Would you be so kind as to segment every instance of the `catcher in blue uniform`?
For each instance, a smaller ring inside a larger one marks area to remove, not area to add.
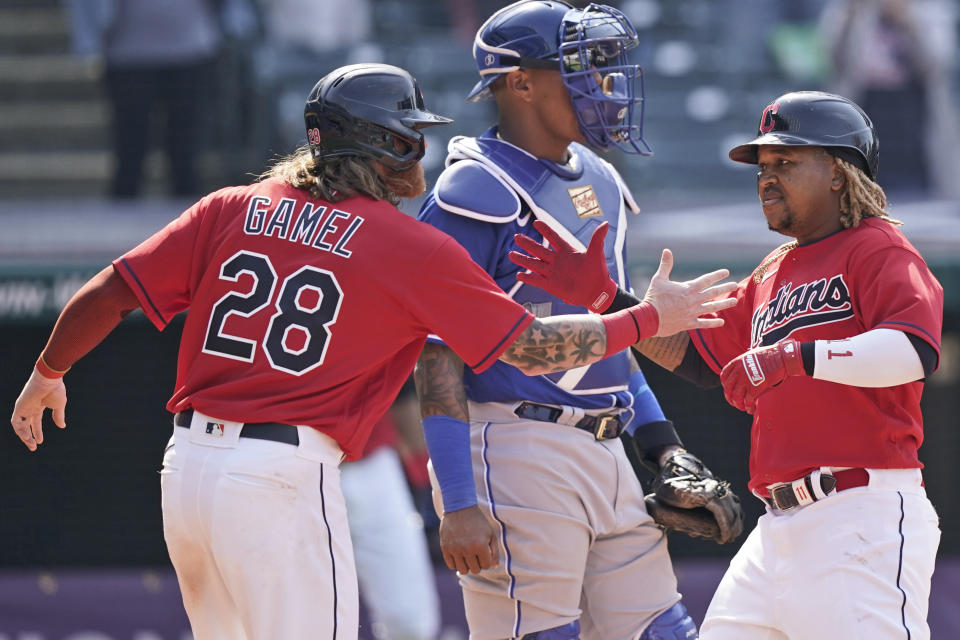
[[[476,640],[511,638],[623,640],[696,637],[697,630],[680,600],[663,530],[650,514],[624,446],[638,448],[639,458],[655,472],[654,491],[648,501],[663,523],[725,543],[739,536],[743,515],[736,495],[692,454],[685,452],[671,422],[666,419],[629,349],[587,367],[530,378],[504,362],[476,375],[440,340],[429,341],[419,361],[416,376],[442,516],[441,543],[447,565],[460,571],[470,635]],[[616,8],[592,4],[581,10],[557,1],[525,0],[499,10],[479,29],[473,51],[481,78],[468,100],[496,99],[500,121],[477,138],[457,137],[449,142],[446,167],[418,217],[453,236],[508,294],[539,316],[604,312],[613,301],[618,288],[610,285],[588,308],[570,305],[516,278],[521,269],[507,258],[518,234],[536,242],[558,236],[577,247],[602,251],[619,288],[630,290],[624,266],[627,213],[640,210],[614,167],[593,151],[618,147],[628,153],[649,154],[638,108],[643,99],[640,68],[627,62],[627,52],[639,42],[634,27]]]

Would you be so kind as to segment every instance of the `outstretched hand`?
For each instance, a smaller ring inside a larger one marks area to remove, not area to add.
[[[517,274],[517,280],[538,287],[570,304],[586,307],[594,312],[603,312],[608,308],[616,295],[617,285],[610,277],[604,253],[604,240],[609,227],[607,222],[600,224],[594,232],[586,251],[577,250],[540,219],[532,222],[550,246],[545,246],[522,234],[514,236],[516,244],[530,255],[514,251],[509,254],[510,260],[531,272]],[[670,336],[685,330],[713,328],[723,325],[723,319],[699,317],[735,306],[736,299],[727,295],[736,290],[736,283],[715,284],[729,276],[728,269],[720,269],[685,282],[674,282],[669,279],[674,263],[672,251],[664,249],[659,266],[643,299],[653,305],[659,316],[659,327],[656,335],[662,337]]]
[[[43,413],[46,408],[51,408],[54,422],[60,428],[66,428],[65,416],[66,392],[62,378],[47,378],[34,369],[16,402],[11,419],[11,423],[14,430],[30,451],[36,451],[37,447],[43,443],[42,422]]]
[[[668,249],[664,249],[661,256],[660,264],[649,285],[643,301],[651,303],[658,312],[659,318],[658,337],[667,337],[685,330],[714,328],[723,326],[724,322],[722,318],[701,318],[700,316],[717,312],[737,305],[736,297],[724,297],[736,290],[738,285],[734,282],[714,284],[729,276],[728,269],[720,269],[683,282],[676,282],[669,279],[674,263],[673,253]]]
[[[513,237],[517,245],[529,255],[513,251],[508,256],[512,262],[530,271],[530,273],[517,273],[517,280],[540,288],[570,304],[585,307],[600,314],[609,307],[617,291],[617,283],[610,277],[604,250],[604,241],[609,228],[609,222],[603,222],[594,231],[587,249],[584,253],[575,248],[541,220],[534,220],[533,225],[543,236],[550,246],[545,246],[522,234],[517,234]]]

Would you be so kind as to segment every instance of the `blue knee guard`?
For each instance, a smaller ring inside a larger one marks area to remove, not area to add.
[[[640,640],[691,640],[698,637],[698,631],[696,626],[682,602],[678,602],[654,619],[640,637]]]
[[[580,626],[579,621],[576,620],[567,624],[561,626],[524,635],[521,640],[579,640]]]

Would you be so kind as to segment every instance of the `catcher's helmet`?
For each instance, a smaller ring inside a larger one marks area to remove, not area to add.
[[[474,56],[481,79],[467,97],[468,101],[484,100],[491,96],[490,85],[502,75],[524,67],[550,69],[560,71],[571,98],[581,131],[590,146],[603,150],[615,145],[627,152],[648,155],[652,153],[642,134],[642,115],[643,95],[642,72],[639,66],[628,63],[627,52],[638,45],[637,31],[620,11],[607,5],[591,4],[581,10],[555,0],[521,0],[494,13],[479,29],[474,42]],[[635,118],[634,107],[641,105],[641,113]]]
[[[453,120],[432,113],[425,108],[422,94],[415,78],[405,70],[391,65],[370,63],[350,65],[339,68],[324,76],[313,88],[305,105],[304,115],[310,149],[315,158],[355,155],[370,157],[395,170],[409,169],[423,157],[425,150],[424,139],[420,129],[429,126],[449,123]]]
[[[872,180],[876,181],[879,161],[879,140],[871,120],[859,106],[844,97],[818,91],[801,91],[782,95],[766,106],[761,117],[756,138],[731,150],[728,156],[734,161],[752,164],[757,164],[757,149],[759,145],[814,146],[823,147],[832,154],[850,162],[865,172]]]

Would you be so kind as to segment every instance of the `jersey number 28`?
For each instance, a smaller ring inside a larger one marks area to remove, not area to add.
[[[276,310],[260,343],[272,368],[299,376],[319,366],[324,360],[330,336],[329,326],[335,322],[339,313],[343,294],[335,275],[330,271],[309,266],[304,266],[283,280],[274,306]],[[268,256],[248,251],[240,251],[223,263],[220,270],[220,279],[237,282],[242,273],[250,274],[255,282],[248,293],[229,292],[215,303],[209,320],[203,352],[214,355],[247,362],[253,362],[257,341],[223,333],[223,326],[230,315],[249,317],[266,308],[273,299],[278,277]],[[287,339],[294,328],[306,333],[303,345],[295,349],[288,346]],[[308,307],[301,302],[301,295],[307,290],[316,291],[318,300],[315,305]]]

